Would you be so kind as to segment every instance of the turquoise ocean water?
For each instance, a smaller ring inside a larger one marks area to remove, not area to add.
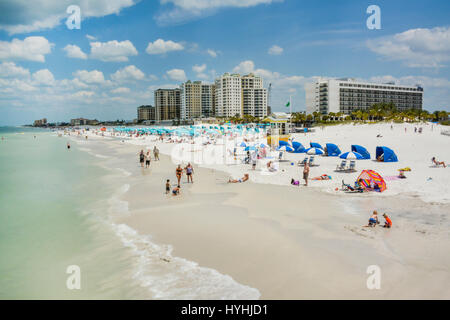
[[[66,148],[67,139],[58,137],[49,131],[25,128],[0,127],[0,171],[0,299],[127,299],[146,298],[145,291],[131,281],[132,260],[127,250],[110,228],[106,227],[105,203],[111,195],[113,186],[105,186],[102,182],[102,178],[109,174],[108,170],[97,165],[98,160],[93,156],[74,147],[69,152]],[[81,271],[81,290],[69,290],[65,284],[69,276],[66,272],[69,265],[78,265]]]

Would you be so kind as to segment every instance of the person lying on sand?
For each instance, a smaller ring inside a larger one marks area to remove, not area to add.
[[[441,162],[437,161],[435,157],[434,158],[433,156],[432,161],[435,165],[439,167],[441,165],[443,165],[444,168],[446,168],[446,166],[445,162]]]
[[[236,180],[230,178],[228,182],[229,183],[241,183],[246,182],[249,178],[249,174],[244,174],[244,177],[240,179]]]
[[[332,179],[331,176],[327,175],[328,174],[325,174],[321,175],[322,176],[312,178],[311,180],[330,180]]]
[[[390,218],[388,217],[386,213],[384,213],[383,216],[385,219],[385,223],[383,227],[386,228],[391,228],[392,226],[392,222]]]
[[[298,186],[300,185],[300,182],[298,180],[294,180],[292,177],[291,181],[291,185]]]
[[[374,227],[378,224],[379,224],[378,216],[378,212],[375,210],[374,209],[373,213],[369,219],[368,225],[364,226],[365,227]]]

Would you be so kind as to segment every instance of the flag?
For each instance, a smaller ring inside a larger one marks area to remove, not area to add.
[[[290,107],[290,100],[289,102],[287,102],[286,106],[285,104],[286,107]]]

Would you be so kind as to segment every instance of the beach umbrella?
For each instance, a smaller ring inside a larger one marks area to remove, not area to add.
[[[294,150],[293,148],[287,145],[284,145],[279,147],[278,146],[277,151],[282,151],[293,152]]]
[[[306,152],[307,154],[312,155],[320,155],[324,154],[324,153],[323,149],[313,147],[306,150]]]
[[[355,159],[357,160],[364,159],[364,158],[360,153],[356,152],[347,152],[340,155],[339,158],[344,159]]]
[[[249,146],[245,148],[244,151],[252,151],[256,150],[256,147],[252,146]]]
[[[238,146],[243,147],[247,147],[246,143],[243,142]]]

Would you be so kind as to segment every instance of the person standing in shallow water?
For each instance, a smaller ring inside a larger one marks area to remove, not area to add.
[[[150,167],[151,159],[150,151],[147,151],[146,155],[145,156],[145,167],[148,168]]]
[[[144,167],[145,155],[143,150],[142,149],[139,155],[139,159],[141,167]]]
[[[189,162],[188,164],[185,168],[187,177],[187,182],[188,184],[190,179],[191,183],[193,183],[193,173],[194,171],[192,166]]]
[[[177,184],[179,188],[180,186],[180,182],[183,170],[181,167],[181,165],[177,165],[179,166],[176,169]]]
[[[154,155],[154,159],[159,161],[159,151],[157,147],[155,145],[153,151]]]

